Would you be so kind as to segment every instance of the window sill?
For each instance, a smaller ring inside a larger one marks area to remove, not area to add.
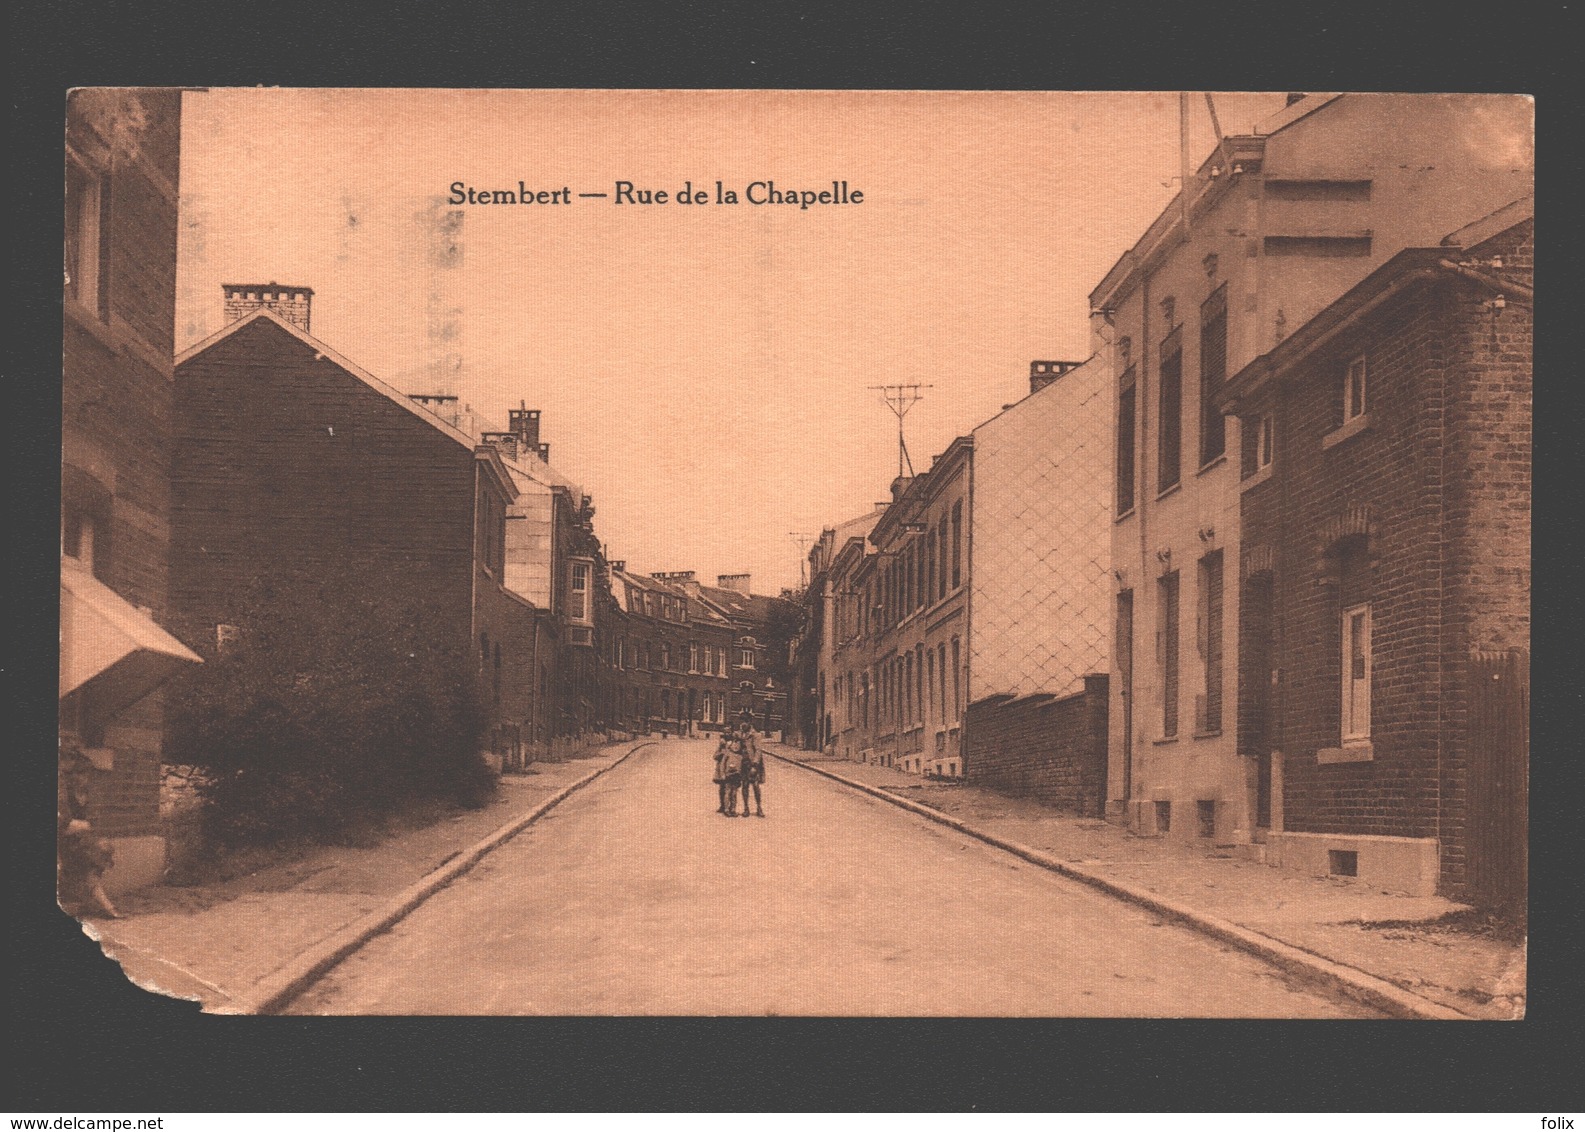
[[[1331,448],[1371,428],[1371,418],[1368,412],[1357,416],[1321,438],[1321,445],[1323,450]]]
[[[1197,730],[1192,733],[1192,738],[1196,740],[1219,738],[1224,732],[1219,728],[1214,730]]]
[[[1317,765],[1328,765],[1346,763],[1373,762],[1373,745],[1368,741],[1348,741],[1343,747],[1323,748],[1317,750]]]
[[[1274,464],[1267,465],[1241,480],[1240,491],[1247,490],[1267,481],[1273,476]]]
[[[1182,487],[1182,482],[1181,480],[1158,492],[1155,498],[1159,502],[1181,491]]]
[[[1114,517],[1114,524],[1120,524],[1134,517],[1137,510],[1133,507],[1130,508]]]
[[[1196,473],[1197,476],[1202,476],[1227,463],[1227,455],[1225,451],[1200,466]]]
[[[1173,744],[1179,742],[1181,737],[1174,734],[1174,736],[1158,737],[1151,740],[1153,745],[1158,746]]]

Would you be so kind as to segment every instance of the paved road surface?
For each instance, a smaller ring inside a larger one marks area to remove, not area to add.
[[[886,1015],[1363,1017],[1370,1012],[1297,985],[1253,958],[875,799],[772,760],[768,768],[767,819],[728,819],[715,813],[711,742],[671,740],[644,750],[567,801],[332,971],[291,1006],[292,1014]]]

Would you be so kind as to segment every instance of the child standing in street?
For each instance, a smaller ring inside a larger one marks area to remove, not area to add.
[[[739,725],[740,744],[743,752],[740,779],[743,798],[743,817],[749,817],[749,800],[751,787],[755,806],[755,816],[764,818],[761,794],[761,785],[764,780],[764,756],[758,745],[751,725],[746,722]]]
[[[724,730],[717,746],[714,780],[718,786],[719,801],[718,812],[730,817],[736,815],[737,790],[740,783],[743,760],[743,743],[731,730]]]

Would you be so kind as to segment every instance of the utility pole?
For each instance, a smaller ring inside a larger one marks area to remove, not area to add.
[[[906,447],[904,436],[904,419],[910,409],[924,398],[920,390],[934,388],[932,384],[909,383],[866,387],[881,392],[885,403],[898,419],[898,477],[903,478],[905,465],[909,476],[913,475],[913,468]]]
[[[800,589],[806,588],[808,584],[807,573],[807,550],[814,540],[815,536],[809,532],[788,532],[786,537],[798,545],[800,553]]]

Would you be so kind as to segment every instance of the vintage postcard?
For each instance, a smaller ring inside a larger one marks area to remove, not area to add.
[[[232,1014],[1398,1018],[1514,1020],[1525,1014],[1535,107],[1523,95],[1260,93],[83,88],[70,93],[64,152],[59,899],[139,986]]]

